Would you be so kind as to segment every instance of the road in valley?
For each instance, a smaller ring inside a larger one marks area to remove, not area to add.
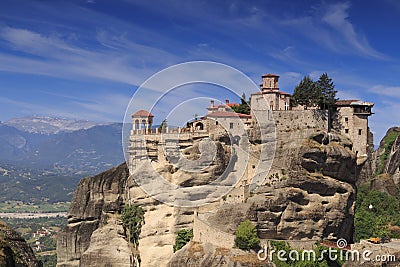
[[[9,218],[22,219],[37,218],[56,217],[65,217],[67,216],[67,212],[56,212],[52,213],[0,213],[0,218]]]

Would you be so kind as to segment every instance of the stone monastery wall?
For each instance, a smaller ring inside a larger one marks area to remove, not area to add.
[[[293,130],[306,129],[317,129],[322,128],[327,129],[327,112],[322,110],[287,110],[283,111],[272,111],[273,116],[277,132],[289,132]]]

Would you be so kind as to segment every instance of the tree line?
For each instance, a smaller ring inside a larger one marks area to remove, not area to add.
[[[305,76],[295,88],[293,94],[291,98],[291,103],[292,107],[300,105],[306,108],[311,107],[318,107],[324,110],[331,109],[337,101],[339,99],[336,97],[337,91],[335,90],[335,86],[332,80],[327,73],[323,73],[317,81],[313,81],[309,76]]]

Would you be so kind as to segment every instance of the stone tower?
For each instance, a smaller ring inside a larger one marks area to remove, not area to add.
[[[260,84],[261,90],[264,94],[264,92],[273,91],[279,91],[278,81],[280,76],[275,74],[266,74],[262,75],[262,84]]]

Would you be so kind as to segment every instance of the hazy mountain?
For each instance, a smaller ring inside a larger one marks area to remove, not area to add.
[[[10,126],[22,131],[31,133],[46,134],[56,134],[62,132],[70,132],[84,129],[88,129],[95,126],[102,125],[106,125],[111,123],[98,123],[89,121],[81,120],[74,120],[63,118],[52,117],[40,116],[34,116],[30,117],[16,118],[4,122],[5,125]]]
[[[2,201],[15,198],[39,200],[37,199],[64,200],[66,195],[69,199],[77,181],[82,177],[96,174],[124,161],[121,142],[122,123],[97,124],[93,122],[44,117],[28,117],[30,118],[12,119],[0,125],[0,187],[2,191]]]

